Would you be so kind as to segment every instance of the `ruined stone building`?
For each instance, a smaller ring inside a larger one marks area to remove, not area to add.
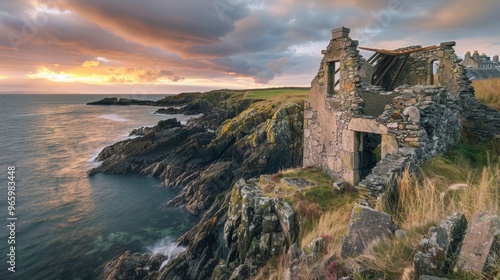
[[[366,205],[373,205],[384,191],[407,166],[413,166],[444,152],[459,139],[462,130],[467,130],[470,136],[487,140],[500,136],[500,113],[479,103],[474,96],[474,92],[461,61],[454,52],[455,42],[446,42],[430,47],[413,46],[392,50],[366,48],[358,47],[358,41],[349,38],[350,29],[342,27],[332,30],[332,38],[324,54],[319,70],[312,82],[309,98],[305,105],[304,144],[304,166],[318,165],[329,174],[359,188],[365,196]],[[374,52],[372,56],[366,60],[360,54],[358,48]]]

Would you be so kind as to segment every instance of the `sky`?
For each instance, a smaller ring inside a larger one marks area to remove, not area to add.
[[[499,27],[500,1],[494,0],[418,0],[311,0],[110,0],[5,0],[0,2],[0,92],[164,94],[225,88],[237,89],[288,86],[309,86],[318,69],[321,58],[321,50],[325,49],[331,38],[331,29],[345,25],[351,29],[351,38],[359,40],[360,46],[391,49],[412,45],[434,45],[446,41],[457,41],[456,52],[461,57],[467,52],[476,50],[491,56],[500,53],[500,36]],[[361,52],[367,58],[371,53]]]

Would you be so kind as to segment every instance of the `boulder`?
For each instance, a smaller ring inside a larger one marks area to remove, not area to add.
[[[147,254],[132,253],[128,251],[121,256],[117,259],[106,264],[103,275],[102,280],[112,280],[116,279],[125,280],[141,280],[148,275],[148,271],[146,267],[151,256]]]
[[[419,244],[414,258],[414,267],[417,275],[445,275],[452,269],[462,241],[464,237],[467,226],[466,218],[463,214],[454,213],[453,215],[443,220],[438,227],[431,227],[427,236],[422,239]]]
[[[370,244],[379,240],[392,237],[397,229],[397,227],[392,220],[390,215],[362,205],[358,205],[354,207],[351,216],[349,226],[349,234],[344,239],[342,246],[342,251],[341,253],[343,258],[355,256],[361,254]]]
[[[314,185],[314,183],[302,178],[283,178],[282,181],[287,185],[296,187],[299,189],[303,189]]]
[[[475,215],[466,233],[462,247],[457,259],[456,270],[462,270],[474,272],[488,271],[489,267],[500,262],[499,255],[500,257],[500,217],[487,212],[483,212]]]

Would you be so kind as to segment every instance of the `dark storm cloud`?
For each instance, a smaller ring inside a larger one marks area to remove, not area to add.
[[[310,73],[311,79],[317,70],[320,48],[313,50],[304,46],[310,45],[326,47],[330,38],[330,29],[343,25],[350,27],[352,39],[359,39],[362,46],[400,47],[404,44],[417,44],[428,45],[450,40],[458,40],[457,49],[467,47],[476,40],[492,46],[498,41],[497,26],[500,4],[494,0],[487,0],[476,3],[464,0],[451,1],[413,0],[356,0],[348,1],[316,0],[311,1],[285,0],[189,0],[182,1],[164,0],[124,0],[120,1],[84,0],[19,0],[0,2],[0,58],[3,66],[18,71],[32,71],[36,65],[63,64],[68,66],[79,66],[86,61],[102,57],[108,60],[105,66],[119,67],[130,66],[160,69],[169,69],[173,73],[165,76],[172,81],[183,81],[183,77],[206,78],[236,77],[251,78],[258,83],[267,83],[278,77]],[[44,12],[40,7],[53,10]]]
[[[241,5],[235,6],[231,11],[226,11],[222,19],[219,15],[213,1],[199,0],[170,1],[160,0],[141,1],[137,0],[126,0],[115,2],[96,0],[69,0],[65,7],[73,10],[90,21],[127,40],[133,41],[150,46],[158,46],[170,51],[180,53],[189,53],[189,49],[195,46],[216,46],[221,44],[221,38],[236,28],[233,22],[248,15],[248,10]],[[222,48],[223,52],[227,50]]]

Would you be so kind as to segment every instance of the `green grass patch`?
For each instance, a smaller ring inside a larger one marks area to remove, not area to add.
[[[447,179],[450,183],[455,182],[467,181],[473,179],[480,179],[473,177],[478,177],[481,173],[484,167],[499,162],[500,158],[498,155],[500,154],[500,141],[487,143],[473,144],[462,142],[457,143],[444,154],[429,160],[422,166],[422,169],[427,176],[435,177],[439,176]]]
[[[274,88],[270,89],[259,89],[247,91],[244,98],[253,99],[268,99],[280,96],[289,97],[302,97],[307,98],[309,91],[309,89],[301,88]]]
[[[317,167],[307,168],[295,169],[286,171],[281,174],[281,178],[302,178],[315,183],[314,187],[304,189],[301,193],[301,198],[312,202],[318,204],[322,211],[328,211],[348,205],[353,204],[357,197],[357,193],[350,191],[341,192],[333,190],[333,179],[327,174]]]

